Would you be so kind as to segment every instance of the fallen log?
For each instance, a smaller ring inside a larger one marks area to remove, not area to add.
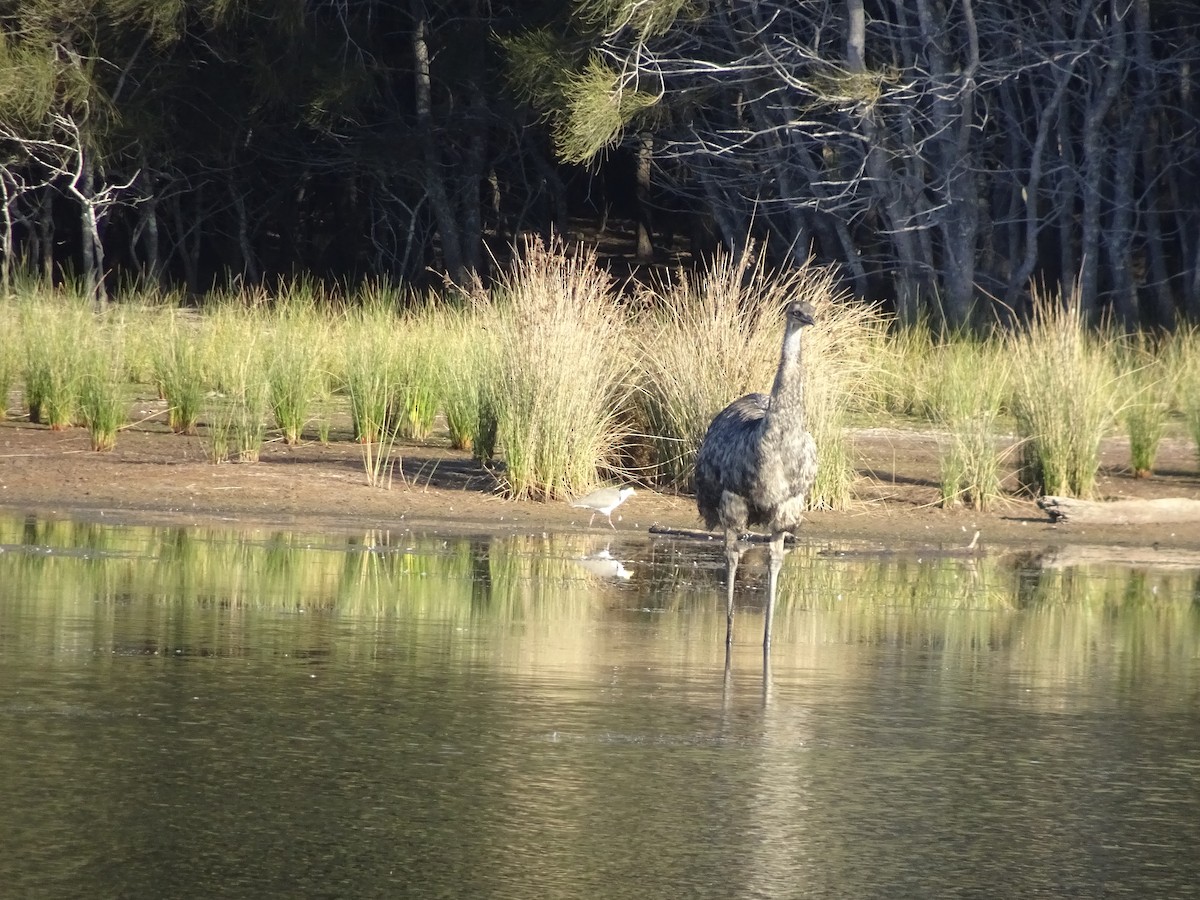
[[[1045,496],[1036,502],[1055,522],[1078,524],[1127,525],[1185,523],[1200,522],[1200,500],[1181,498],[1169,498],[1149,500],[1126,500],[1099,502],[1088,501],[1065,497]]]

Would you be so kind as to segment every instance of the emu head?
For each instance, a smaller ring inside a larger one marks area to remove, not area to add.
[[[814,307],[808,301],[794,300],[786,308],[785,313],[789,330],[815,324],[816,319]]]

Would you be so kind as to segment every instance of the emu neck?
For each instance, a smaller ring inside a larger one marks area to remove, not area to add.
[[[804,429],[803,379],[801,357],[801,328],[788,329],[785,335],[779,366],[771,392],[766,427],[768,431]]]

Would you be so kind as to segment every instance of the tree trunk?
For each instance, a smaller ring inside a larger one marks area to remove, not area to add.
[[[432,120],[432,93],[429,49],[427,40],[428,16],[424,0],[410,0],[410,9],[413,21],[412,44],[414,63],[415,106],[417,125],[417,138],[421,147],[423,183],[437,226],[443,266],[446,274],[453,283],[463,285],[467,284],[469,274],[464,263],[454,209],[446,189],[441,156],[437,149]]]
[[[104,281],[104,252],[100,233],[96,199],[93,191],[95,174],[90,155],[80,146],[79,174],[77,180],[75,194],[80,203],[81,231],[81,272],[85,295],[98,307],[102,308],[108,302]]]
[[[1110,33],[1105,44],[1105,76],[1095,100],[1085,111],[1082,143],[1083,157],[1081,243],[1080,249],[1079,300],[1082,309],[1092,322],[1098,317],[1099,268],[1102,230],[1101,220],[1103,199],[1101,188],[1104,182],[1107,150],[1104,131],[1105,120],[1116,99],[1127,68],[1125,23],[1120,6],[1124,0],[1109,0]]]
[[[653,136],[648,130],[639,135],[636,157],[636,182],[635,189],[637,228],[636,257],[641,262],[652,262],[654,257],[653,230],[653,220],[650,199],[653,151]]]

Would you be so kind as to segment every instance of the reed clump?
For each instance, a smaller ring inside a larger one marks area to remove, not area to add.
[[[30,298],[21,306],[20,323],[24,344],[23,377],[25,396],[31,422],[48,425],[52,430],[63,430],[73,426],[78,407],[82,356],[79,349],[85,346],[95,322],[87,300],[68,290],[49,289]]]
[[[1114,385],[1117,379],[1110,347],[1086,326],[1077,297],[1037,295],[1029,326],[1009,336],[1007,346],[1013,374],[1013,412],[1022,441],[1020,473],[1023,486],[1041,494],[1087,498],[1093,494],[1099,465],[1100,444],[1114,422]]]
[[[153,371],[160,395],[168,403],[168,426],[175,434],[195,434],[204,399],[206,370],[202,340],[202,324],[197,316],[191,313],[169,309],[164,311],[167,320],[153,349]]]
[[[493,333],[482,327],[478,317],[465,309],[453,309],[443,312],[442,341],[446,363],[441,366],[439,391],[445,413],[450,443],[453,448],[472,451],[481,461],[490,460],[495,452],[496,432],[495,401],[491,387],[490,375],[497,369],[498,357]]]
[[[242,298],[232,295],[221,299],[203,318],[203,340],[201,344],[202,371],[206,373],[205,415],[208,425],[207,443],[210,460],[216,462],[231,460],[244,463],[258,462],[265,437],[270,394],[267,346],[262,337],[269,314],[261,303],[242,303]]]
[[[872,369],[872,349],[882,336],[883,320],[873,308],[841,303],[830,270],[810,264],[796,269],[779,271],[769,268],[761,251],[749,249],[737,256],[719,254],[708,270],[680,274],[673,282],[643,291],[638,347],[639,385],[637,401],[653,452],[657,479],[673,488],[690,489],[697,452],[712,418],[733,399],[753,391],[766,392],[772,383],[779,359],[783,308],[797,296],[812,302],[818,323],[805,331],[803,355],[806,423],[818,446],[818,477],[809,500],[812,507],[844,508],[850,499],[854,473],[844,426],[851,392],[864,387]]]
[[[20,317],[15,304],[7,299],[0,299],[0,420],[6,419],[8,413],[10,393],[14,385],[19,366],[19,356],[23,343],[20,325]]]
[[[349,399],[353,439],[365,444],[377,443],[389,421],[394,392],[393,356],[395,343],[394,315],[390,309],[377,306],[363,306],[348,312],[339,331],[341,390]]]
[[[997,444],[999,424],[1010,389],[1011,372],[1007,357],[998,345],[962,337],[931,347],[924,382],[928,412],[935,424],[944,430],[939,457],[941,499],[944,506],[966,505],[981,510],[991,509],[1003,496],[1002,479],[1003,464],[1008,452]]]
[[[329,352],[331,330],[329,318],[308,305],[289,304],[274,315],[274,327],[270,330],[266,350],[268,404],[276,426],[286,444],[293,446],[302,442],[304,430],[311,422],[313,406],[325,395],[326,373],[330,367]]]
[[[1117,384],[1121,393],[1118,403],[1119,416],[1129,440],[1130,448],[1130,464],[1135,477],[1144,478],[1152,475],[1160,443],[1165,434],[1170,410],[1169,372],[1163,357],[1146,335],[1132,335],[1114,339],[1115,363],[1120,374]]]
[[[397,422],[399,438],[424,441],[432,433],[439,408],[443,365],[449,364],[444,358],[443,331],[446,319],[433,305],[422,303],[417,309],[402,316],[397,324],[398,343],[393,354],[394,408],[389,415]]]
[[[601,471],[612,472],[624,435],[619,414],[630,391],[626,317],[617,302],[609,275],[598,267],[593,251],[572,253],[557,239],[548,246],[532,238],[523,244],[507,272],[500,277],[490,296],[478,298],[485,325],[497,335],[496,371],[492,375],[498,441],[505,463],[501,478],[508,495],[518,499],[562,499],[587,492],[597,484]]]
[[[1181,329],[1171,336],[1162,353],[1163,364],[1167,383],[1166,393],[1173,411],[1181,417],[1187,433],[1191,439],[1200,463],[1200,327],[1191,326]]]
[[[118,431],[126,422],[127,403],[126,396],[127,376],[125,352],[125,327],[120,321],[110,321],[97,326],[88,337],[83,348],[80,368],[79,415],[89,434],[91,448],[95,451],[111,451],[115,446]]]

